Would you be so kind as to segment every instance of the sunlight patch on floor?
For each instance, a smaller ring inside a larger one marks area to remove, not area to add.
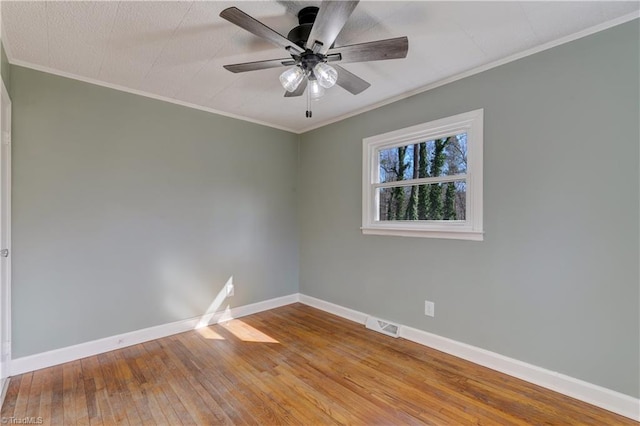
[[[215,332],[212,328],[208,327],[197,328],[196,330],[200,335],[207,339],[212,340],[226,340],[222,336]]]
[[[279,343],[279,342],[266,334],[240,320],[237,319],[223,324],[226,330],[227,330],[241,340],[247,342],[270,343]]]

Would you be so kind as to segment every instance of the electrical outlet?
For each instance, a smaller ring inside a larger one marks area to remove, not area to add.
[[[435,315],[435,303],[427,300],[425,300],[425,315],[427,316],[434,317]]]
[[[226,286],[226,290],[227,296],[228,297],[234,296],[234,285],[230,283],[229,282]]]

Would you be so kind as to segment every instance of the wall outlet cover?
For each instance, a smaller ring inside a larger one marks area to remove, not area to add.
[[[436,316],[435,315],[435,303],[427,300],[425,302],[425,315],[432,317]]]

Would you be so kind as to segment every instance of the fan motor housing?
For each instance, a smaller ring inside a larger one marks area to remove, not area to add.
[[[308,39],[310,33],[314,23],[304,23],[306,24],[301,24],[295,27],[288,33],[287,38],[288,39],[300,47],[305,48],[305,44]]]
[[[287,35],[287,39],[299,46],[304,48],[317,16],[319,8],[314,6],[310,6],[302,8],[298,13],[298,17],[299,25],[293,28]]]
[[[313,24],[316,18],[320,8],[313,6],[305,7],[298,12],[298,16],[299,24]]]

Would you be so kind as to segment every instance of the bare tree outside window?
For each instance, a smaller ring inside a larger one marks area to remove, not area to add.
[[[467,172],[467,136],[465,132],[447,137],[381,150],[379,151],[380,183],[400,182],[422,178],[452,176],[451,180],[431,184],[415,185],[402,185],[380,188],[379,199],[379,216],[381,221],[452,220],[465,220],[466,185],[464,179],[457,179],[453,177]]]

